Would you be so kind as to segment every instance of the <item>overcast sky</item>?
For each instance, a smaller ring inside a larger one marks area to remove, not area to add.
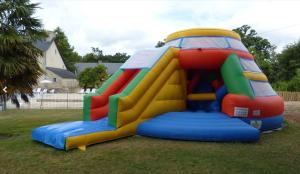
[[[137,50],[154,47],[158,40],[163,40],[169,34],[175,31],[183,29],[199,27],[213,27],[231,29],[239,27],[245,24],[252,26],[260,35],[268,39],[278,47],[277,51],[281,51],[284,46],[289,43],[293,43],[300,39],[300,1],[295,0],[251,1],[208,0],[182,0],[178,1],[174,0],[165,1],[153,0],[49,0],[35,0],[32,2],[40,2],[42,8],[38,10],[36,15],[41,19],[46,30],[53,30],[58,26],[62,28],[69,39],[70,44],[74,46],[76,51],[82,55],[91,51],[90,47],[98,47],[104,51],[104,54],[112,54],[116,52],[124,52],[131,54]]]

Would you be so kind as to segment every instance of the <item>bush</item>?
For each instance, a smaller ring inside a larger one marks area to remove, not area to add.
[[[289,81],[279,81],[277,82],[272,84],[272,86],[273,86],[275,90],[280,91],[300,91],[300,69],[297,69],[296,71],[296,75]]]
[[[108,75],[106,71],[106,67],[102,65],[99,65],[93,68],[87,68],[79,74],[78,78],[79,84],[82,87],[86,89],[87,88],[96,88],[100,86],[108,77]]]

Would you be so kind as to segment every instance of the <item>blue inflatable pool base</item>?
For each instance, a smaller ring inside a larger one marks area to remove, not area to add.
[[[260,131],[276,130],[282,127],[283,118],[282,114],[274,117],[260,119],[236,118],[231,118],[224,114],[219,112],[170,112],[148,120],[140,124],[137,129],[137,134],[144,136],[171,139],[201,141],[228,142],[232,141],[247,142],[257,141],[260,136]],[[36,128],[32,132],[32,138],[37,141],[44,143],[59,149],[65,149],[65,143],[67,138],[96,132],[115,130],[115,129],[107,124],[108,120],[106,116],[105,118],[95,121],[80,121],[70,122],[48,125]]]
[[[277,116],[270,117],[264,118],[239,118],[243,121],[248,124],[249,124],[258,129],[262,132],[270,131],[275,130],[280,130],[278,129],[282,128],[284,119],[282,114]]]
[[[171,112],[156,117],[146,121],[140,124],[137,129],[137,134],[144,136],[157,137],[157,138],[172,139],[183,140],[202,141],[225,142],[249,142],[258,141],[260,137],[260,131],[239,119],[237,118],[231,118],[224,114],[219,112]]]

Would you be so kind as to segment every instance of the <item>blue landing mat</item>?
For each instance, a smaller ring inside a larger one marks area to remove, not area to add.
[[[65,142],[67,137],[77,136],[101,131],[106,131],[115,130],[115,128],[108,126],[107,121],[108,123],[108,118],[106,117],[96,121],[82,121],[68,122],[55,124],[47,125],[36,128],[32,130],[32,139],[41,142],[59,149],[64,149],[65,147]]]
[[[216,112],[170,112],[156,117],[151,119],[144,122],[139,125],[137,130],[137,134],[144,136],[156,137],[158,138],[173,139],[184,140],[203,141],[226,142],[236,141],[247,142],[258,141],[260,136],[259,130],[249,125],[241,120],[237,118],[231,118],[222,113]]]

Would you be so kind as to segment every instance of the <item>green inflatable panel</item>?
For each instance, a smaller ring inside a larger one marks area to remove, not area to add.
[[[97,96],[104,92],[118,77],[122,74],[123,70],[119,69],[107,80],[102,84],[100,88],[97,89],[95,93],[88,94],[84,96],[83,111],[83,120],[86,121],[90,121],[90,117],[91,103],[91,97],[93,96]]]
[[[230,93],[243,95],[247,96],[251,98],[254,98],[254,94],[252,88],[251,88],[249,80],[244,76],[242,67],[241,66],[239,57],[235,54],[230,54],[224,63],[221,68],[221,72],[224,82],[228,89],[229,94]]]

